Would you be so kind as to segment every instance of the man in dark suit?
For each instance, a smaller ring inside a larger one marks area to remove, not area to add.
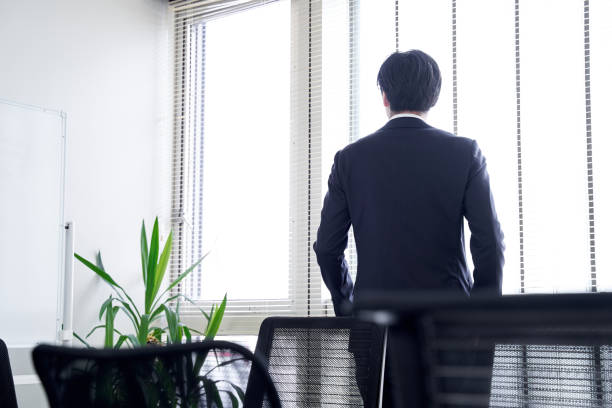
[[[316,242],[314,248],[324,281],[331,294],[336,314],[342,315],[342,304],[369,290],[402,290],[409,291],[442,290],[469,295],[480,290],[501,294],[504,257],[503,235],[495,211],[485,159],[476,142],[435,128],[426,123],[426,114],[438,99],[441,83],[440,71],[435,61],[429,55],[417,50],[393,54],[382,64],[377,78],[389,121],[378,131],[347,146],[336,154],[329,179]],[[354,287],[344,255],[351,224],[354,232],[358,261],[357,276]],[[464,217],[468,222],[471,233],[470,247],[474,265],[473,275],[467,268],[464,244]]]

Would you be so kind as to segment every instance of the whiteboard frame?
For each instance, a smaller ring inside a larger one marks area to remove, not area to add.
[[[61,135],[61,156],[60,171],[58,176],[60,177],[60,197],[58,235],[58,257],[59,261],[57,267],[58,280],[56,314],[56,343],[60,342],[62,338],[62,329],[65,319],[66,313],[69,312],[71,317],[73,311],[67,311],[63,310],[64,298],[67,295],[72,297],[72,293],[64,294],[64,288],[66,285],[66,271],[68,263],[73,260],[65,259],[65,245],[66,241],[65,236],[65,196],[66,174],[66,162],[67,152],[66,148],[67,142],[67,116],[66,111],[47,108],[35,105],[27,104],[0,98],[0,104],[3,104],[33,111],[36,111],[55,116],[60,117]],[[72,281],[69,286],[72,287]],[[70,321],[70,327],[73,327]]]

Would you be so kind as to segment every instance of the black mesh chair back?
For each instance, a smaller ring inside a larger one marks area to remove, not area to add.
[[[17,408],[17,403],[15,390],[10,362],[7,348],[4,342],[0,338],[0,407],[13,408]]]
[[[482,297],[470,299],[429,298],[420,302],[403,295],[385,295],[366,297],[356,305],[358,315],[375,320],[381,318],[391,321],[389,355],[393,361],[401,360],[400,369],[392,374],[400,379],[400,386],[396,388],[398,406],[455,407],[612,407],[612,294],[530,295],[495,297]]]
[[[51,408],[94,407],[166,408],[185,407],[202,408],[219,407],[280,407],[277,395],[271,380],[261,363],[244,347],[225,341],[206,341],[195,343],[167,346],[152,346],[135,349],[114,350],[69,348],[46,345],[37,346],[33,352],[34,365],[45,389]],[[248,389],[249,382],[253,385]]]
[[[255,354],[266,361],[270,375],[276,386],[283,407],[377,407],[378,403],[381,378],[381,367],[384,355],[384,329],[374,324],[351,318],[295,318],[274,317],[265,319],[261,326]]]

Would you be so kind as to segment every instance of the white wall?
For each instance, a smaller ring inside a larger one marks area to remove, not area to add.
[[[76,227],[75,251],[91,259],[99,248],[103,253],[106,268],[128,291],[140,293],[139,224],[144,217],[149,228],[155,215],[161,215],[165,227],[168,222],[170,182],[170,116],[168,62],[168,19],[167,0],[0,0],[0,98],[62,110],[68,114],[67,146],[66,220],[74,220]],[[83,334],[95,323],[99,306],[110,291],[108,287],[82,266],[76,264],[74,326],[77,332]]]

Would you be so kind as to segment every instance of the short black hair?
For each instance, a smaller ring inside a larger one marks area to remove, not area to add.
[[[419,50],[411,50],[404,52],[396,52],[390,55],[381,66],[378,74],[377,81],[379,88],[385,93],[390,104],[391,111],[398,112],[407,110],[421,112],[425,112],[435,105],[439,96],[441,85],[441,77],[439,68],[434,59],[427,54]]]

